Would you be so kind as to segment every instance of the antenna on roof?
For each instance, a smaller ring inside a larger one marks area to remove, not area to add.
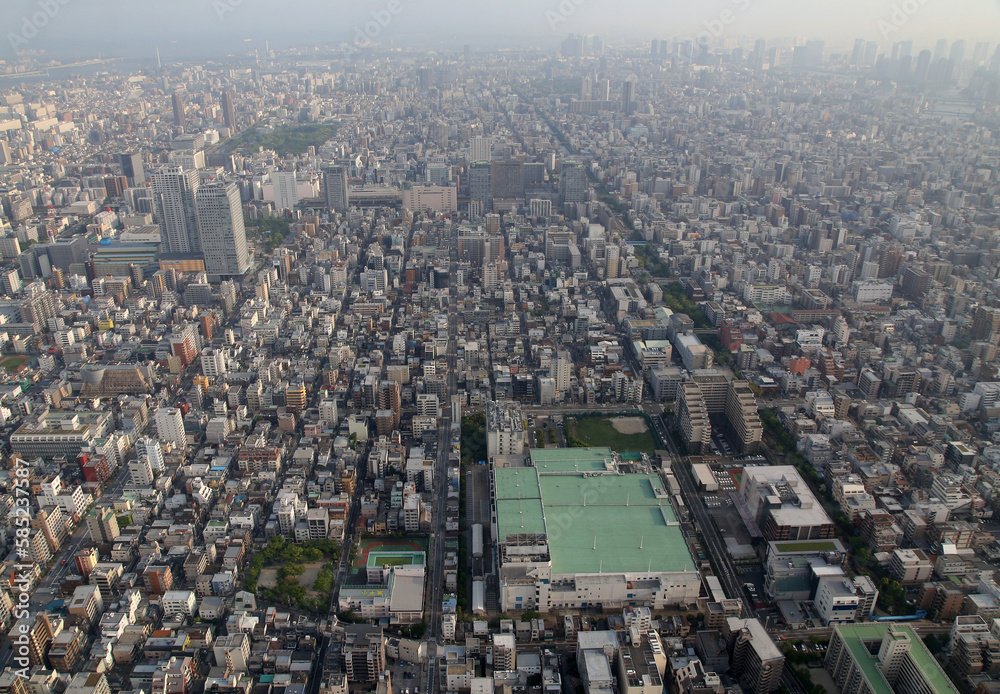
[[[593,550],[596,550],[596,543],[597,537],[595,534],[594,539]]]
[[[642,549],[643,547],[644,539],[644,535],[641,535],[640,543],[640,547],[638,548]]]
[[[648,567],[647,571],[650,572],[651,572],[651,557],[648,562]]]

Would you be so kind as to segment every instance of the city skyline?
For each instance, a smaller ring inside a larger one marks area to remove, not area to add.
[[[111,0],[88,3],[56,2],[46,5],[35,0],[16,0],[8,16],[15,18],[0,46],[0,58],[9,61],[43,52],[64,57],[122,57],[154,60],[157,49],[161,60],[188,60],[251,52],[316,46],[340,48],[372,43],[409,49],[459,50],[467,42],[482,51],[506,47],[550,49],[568,34],[600,34],[607,43],[640,44],[653,38],[751,42],[757,38],[786,42],[817,39],[845,49],[856,37],[888,43],[909,39],[928,47],[938,39],[990,40],[993,34],[986,28],[1000,22],[1000,4],[992,0],[972,0],[959,6],[922,0],[880,5],[857,0],[833,4],[803,0],[791,3],[774,0],[728,0],[718,5],[702,7],[683,2],[631,2],[624,14],[618,6],[596,0],[567,0],[539,3],[528,0],[513,0],[491,9],[453,0],[436,0],[418,5],[401,0],[365,5],[331,5],[313,0],[300,0],[291,9],[272,0],[180,0],[161,7],[147,3],[121,3]],[[107,6],[101,13],[94,4]]]

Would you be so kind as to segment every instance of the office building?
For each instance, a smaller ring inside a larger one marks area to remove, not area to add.
[[[179,91],[175,91],[172,95],[171,99],[174,121],[176,127],[182,129],[186,127],[185,108],[184,101],[182,95]]]
[[[343,213],[348,210],[350,200],[348,186],[348,173],[346,167],[339,165],[330,165],[323,171],[324,187],[327,209]]]
[[[150,180],[157,218],[160,228],[163,251],[170,254],[201,254],[201,241],[198,229],[198,217],[196,205],[196,196],[201,184],[198,170],[186,170],[178,166],[166,166],[153,173]]]
[[[492,164],[488,161],[476,161],[470,164],[468,172],[469,188],[469,197],[471,202],[479,203],[481,212],[492,211],[493,205]]]
[[[206,272],[211,276],[230,278],[243,276],[250,267],[250,261],[239,190],[235,183],[220,183],[208,183],[198,189],[196,194],[197,222],[200,232]]]
[[[582,203],[586,201],[587,193],[587,173],[582,163],[575,161],[565,161],[563,164],[560,184],[561,200],[563,205],[570,203]]]
[[[518,456],[524,453],[526,441],[523,413],[518,403],[507,401],[502,402],[490,401],[487,406],[487,456],[491,459],[497,456]]]
[[[898,624],[871,623],[866,625],[836,625],[827,651],[826,668],[842,694],[887,694],[917,692],[924,694],[957,694],[957,690],[934,657],[911,627]]]
[[[742,477],[740,492],[765,539],[769,541],[788,540],[825,539],[834,537],[834,523],[794,466],[747,467]]]
[[[142,187],[146,181],[143,159],[141,153],[123,153],[118,155],[118,162],[122,170],[122,175],[126,177],[130,186],[137,187]]]
[[[222,96],[222,107],[224,123],[231,131],[235,131],[236,127],[235,102],[235,93],[231,90],[226,90]]]
[[[31,418],[24,422],[9,438],[11,450],[31,460],[37,457],[48,458],[63,456],[73,460],[85,447],[91,448],[96,440],[102,438],[114,428],[111,412],[93,412],[45,410],[35,418]]]

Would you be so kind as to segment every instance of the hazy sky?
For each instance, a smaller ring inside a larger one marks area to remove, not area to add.
[[[1000,0],[691,0],[290,0],[2,0],[4,39],[0,44],[0,59],[14,58],[14,47],[25,51],[44,50],[62,55],[151,57],[157,45],[164,58],[220,55],[257,46],[262,50],[266,39],[276,48],[313,44],[338,44],[369,36],[380,42],[453,48],[466,43],[490,48],[505,44],[554,48],[568,33],[598,33],[607,41],[645,41],[651,38],[696,38],[701,31],[717,37],[797,37],[824,38],[830,48],[847,45],[857,38],[878,41],[887,48],[895,41],[912,39],[918,47],[929,47],[938,38],[996,41],[1000,36]]]

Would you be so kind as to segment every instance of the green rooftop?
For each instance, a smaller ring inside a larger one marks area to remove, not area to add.
[[[586,448],[531,449],[531,457],[533,465],[538,468],[539,474],[586,472],[601,472],[607,470],[606,462],[612,459],[614,454],[609,447],[590,447]]]
[[[777,542],[774,545],[779,552],[806,552],[843,551],[843,547],[839,545],[836,541],[829,540],[825,541],[807,540],[799,541]]]
[[[881,642],[885,634],[891,629],[897,634],[910,640],[909,657],[921,674],[933,694],[957,694],[957,689],[911,627],[899,624],[875,623],[840,625],[835,628],[843,639],[846,647],[870,684],[873,694],[892,694],[893,690],[879,668],[878,658],[870,652],[866,643]]]
[[[535,468],[500,468],[495,470],[498,536],[501,543],[511,534],[546,534],[554,574],[642,572],[674,572],[695,571],[695,565],[680,529],[669,496],[657,474],[606,474],[604,460],[612,455],[608,448],[532,450]]]

